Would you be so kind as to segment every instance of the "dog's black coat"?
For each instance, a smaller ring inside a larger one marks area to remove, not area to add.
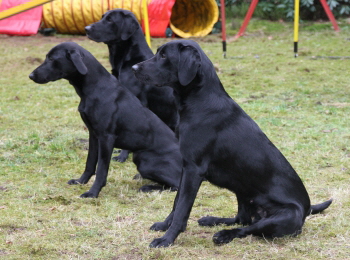
[[[87,36],[91,39],[97,42],[103,42],[108,45],[109,51],[109,57],[112,68],[112,74],[117,77],[121,85],[129,89],[134,95],[138,97],[142,104],[147,107],[152,111],[174,131],[176,131],[179,120],[177,99],[173,89],[169,87],[159,88],[151,85],[147,85],[137,80],[131,69],[132,65],[143,61],[153,57],[153,53],[147,44],[141,28],[136,18],[132,12],[121,9],[114,9],[106,12],[100,21],[90,25],[85,28]],[[126,159],[127,154],[123,153],[115,159],[122,162]]]
[[[159,183],[164,186],[148,185],[141,187],[141,191],[161,190],[165,188],[177,189],[180,183],[182,160],[178,142],[173,132],[155,115],[148,109],[141,105],[140,101],[129,91],[121,86],[115,77],[106,71],[102,65],[86,50],[74,43],[67,42],[58,45],[49,51],[43,64],[33,71],[29,77],[34,81],[42,84],[63,78],[68,80],[74,87],[81,100],[78,109],[84,122],[89,130],[89,148],[85,171],[79,179],[69,180],[69,184],[87,183],[96,170],[96,179],[89,191],[81,195],[81,197],[97,197],[101,189],[105,186],[113,147],[129,150],[133,152],[133,160],[142,177]]]
[[[232,239],[253,235],[269,237],[278,237],[286,235],[296,235],[300,233],[307,214],[320,212],[331,204],[331,200],[318,205],[311,206],[308,194],[301,180],[291,165],[260,129],[256,123],[233,101],[225,91],[211,62],[195,41],[181,40],[167,43],[158,49],[157,53],[153,58],[133,66],[137,78],[149,84],[168,85],[176,89],[179,93],[181,102],[179,131],[180,147],[183,158],[183,174],[179,190],[176,197],[173,210],[164,222],[155,223],[150,229],[167,231],[163,237],[156,239],[151,243],[151,247],[159,247],[171,245],[178,235],[185,230],[192,206],[203,178],[220,187],[227,188],[235,193],[238,201],[238,212],[236,217],[230,219],[210,217],[206,217],[199,220],[200,225],[210,226],[221,223],[228,224],[240,223],[248,227],[220,231],[212,237],[216,244],[229,243]]]

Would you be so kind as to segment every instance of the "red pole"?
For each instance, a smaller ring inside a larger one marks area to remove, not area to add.
[[[243,35],[248,24],[257,5],[259,0],[252,0],[251,4],[248,11],[246,15],[243,23],[239,31],[234,38],[235,39],[236,39]]]
[[[321,3],[329,19],[332,23],[335,31],[340,31],[340,28],[339,28],[335,19],[332,12],[329,7],[326,1],[327,0],[320,0]]]
[[[226,57],[226,23],[225,6],[225,0],[220,0],[221,19],[222,39],[223,49],[223,55],[225,59]]]

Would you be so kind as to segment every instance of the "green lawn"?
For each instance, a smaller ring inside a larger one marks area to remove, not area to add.
[[[171,192],[143,194],[136,192],[140,186],[148,181],[132,180],[137,171],[130,159],[124,164],[112,162],[106,187],[101,191],[99,199],[82,199],[78,196],[88,190],[92,182],[79,186],[69,186],[66,181],[80,176],[84,168],[87,152],[88,133],[77,111],[79,99],[71,85],[64,80],[38,86],[27,77],[44,59],[47,52],[58,43],[65,41],[75,41],[91,52],[109,71],[108,52],[106,45],[93,42],[82,36],[28,37],[11,37],[0,35],[0,87],[1,91],[0,122],[0,258],[9,259],[266,259],[348,259],[350,254],[350,84],[349,76],[350,59],[330,59],[317,57],[349,56],[350,27],[344,20],[341,24],[342,31],[337,33],[332,30],[330,24],[305,24],[300,29],[299,58],[293,58],[293,30],[291,24],[253,20],[249,26],[247,35],[228,44],[227,60],[222,58],[221,41],[219,35],[213,35],[197,40],[216,67],[223,84],[228,92],[260,126],[296,169],[303,181],[314,204],[333,198],[334,202],[324,213],[308,217],[301,236],[268,240],[250,236],[243,239],[236,239],[224,246],[215,246],[212,241],[213,234],[226,227],[207,228],[198,226],[197,219],[205,215],[232,216],[238,211],[234,194],[206,183],[202,185],[191,214],[187,231],[179,236],[174,246],[169,248],[153,249],[147,248],[150,242],[163,233],[148,230],[154,221],[162,221],[170,212],[175,194]],[[171,39],[152,39],[153,50]],[[233,36],[237,30],[228,28],[229,35]]]

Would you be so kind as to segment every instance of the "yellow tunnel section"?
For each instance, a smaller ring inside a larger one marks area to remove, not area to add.
[[[102,15],[107,11],[116,8],[120,8],[132,11],[140,22],[143,18],[142,11],[142,0],[57,0],[43,5],[43,18],[42,20],[44,28],[55,28],[58,33],[67,34],[85,34],[85,26],[89,25],[101,19]],[[170,21],[170,26],[174,33],[183,38],[204,36],[210,33],[215,23],[217,22],[219,14],[218,7],[215,0],[176,0],[172,10]],[[153,0],[146,0],[148,5]]]
[[[43,28],[55,28],[58,33],[67,34],[85,34],[85,26],[89,25],[100,20],[102,16],[106,11],[117,8],[127,9],[133,12],[140,22],[142,18],[142,0],[71,0],[57,0],[50,3],[43,5]],[[152,0],[148,0],[149,3]]]
[[[207,35],[211,32],[214,25],[218,20],[219,14],[217,3],[213,0],[176,0],[174,7],[172,8],[172,12],[170,20],[170,27],[174,33],[183,38],[196,37],[202,37]]]

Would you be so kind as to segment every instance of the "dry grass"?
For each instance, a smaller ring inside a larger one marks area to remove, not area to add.
[[[98,199],[79,199],[79,195],[88,189],[91,183],[81,186],[70,186],[66,184],[68,180],[81,174],[85,164],[87,133],[77,111],[78,98],[71,86],[64,80],[39,86],[28,79],[28,75],[43,59],[50,48],[62,41],[74,40],[90,51],[109,69],[107,47],[80,37],[14,37],[0,36],[0,81],[1,97],[0,120],[0,258],[13,259],[239,259],[347,259],[350,254],[349,234],[350,200],[350,129],[349,116],[350,112],[349,77],[350,60],[311,59],[315,56],[347,56],[350,34],[345,24],[341,33],[325,30],[314,32],[301,31],[300,42],[300,58],[294,59],[292,51],[292,31],[289,25],[279,25],[282,29],[269,32],[269,24],[253,22],[254,32],[228,45],[228,59],[222,59],[220,39],[216,35],[197,40],[216,66],[220,77],[229,94],[254,118],[269,137],[293,165],[305,183],[313,203],[318,203],[332,197],[335,202],[322,214],[308,217],[302,234],[295,238],[288,237],[272,240],[266,240],[249,236],[219,247],[211,242],[212,235],[223,227],[206,228],[197,226],[196,219],[206,215],[230,216],[236,213],[235,195],[204,182],[201,188],[191,215],[187,231],[179,236],[174,246],[164,249],[149,249],[148,244],[161,234],[149,230],[151,224],[166,217],[170,210],[175,193],[166,192],[162,193],[141,194],[136,191],[143,184],[131,179],[136,173],[135,166],[129,161],[124,164],[112,162],[107,185],[102,191]],[[154,49],[169,39],[152,39]]]

